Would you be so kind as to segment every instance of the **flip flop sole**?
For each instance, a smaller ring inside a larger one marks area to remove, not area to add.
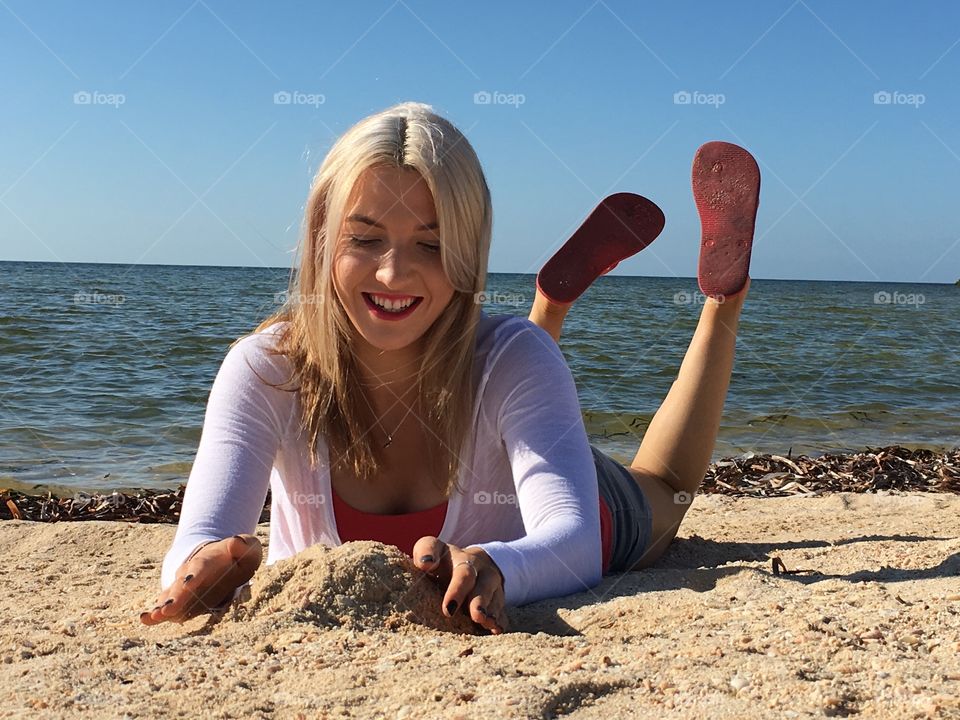
[[[665,224],[664,214],[652,201],[632,193],[616,193],[602,200],[565,244],[549,259],[537,275],[537,288],[551,301],[561,304],[572,303],[601,275],[610,270],[622,260],[641,251],[659,235]]]
[[[736,145],[723,142],[709,142],[699,148],[694,158],[692,172],[692,187],[697,209],[701,220],[702,234],[698,270],[699,287],[705,296],[722,297],[739,292],[745,284],[748,276],[760,187],[760,173],[756,161],[748,151]]]

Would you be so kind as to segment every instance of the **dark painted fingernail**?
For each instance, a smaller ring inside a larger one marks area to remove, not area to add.
[[[185,584],[192,579],[193,579],[194,575],[192,574],[187,574],[183,579],[183,583]]]
[[[420,561],[422,563],[433,563],[434,559],[433,555],[425,555],[421,556]]]
[[[162,606],[158,605],[154,607],[151,612],[157,610]]]
[[[163,605],[166,606],[174,602],[174,599],[172,598],[168,598]]]
[[[481,606],[477,608],[483,615],[489,617],[489,616],[485,608]]]
[[[457,601],[452,600],[447,604],[446,609],[449,615],[453,615],[456,612],[458,605]]]
[[[247,540],[248,539],[246,539],[240,535],[234,535],[233,537],[241,540],[245,544],[249,544]]]

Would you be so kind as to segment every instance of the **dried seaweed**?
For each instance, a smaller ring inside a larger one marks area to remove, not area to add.
[[[741,457],[721,460],[710,467],[701,487],[701,492],[754,497],[776,497],[816,495],[826,492],[874,493],[882,491],[937,492],[960,494],[960,447],[944,453],[923,449],[911,450],[897,445],[850,454],[828,454],[815,458],[801,455],[793,458],[776,455],[747,454]]]
[[[892,446],[846,454],[828,454],[818,457],[751,454],[721,460],[711,465],[699,492],[749,497],[813,496],[830,492],[874,493],[886,491],[949,493],[960,494],[960,447],[946,452]],[[0,488],[0,520],[17,519],[48,522],[76,520],[116,520],[145,523],[178,523],[185,487],[181,484],[175,491],[140,490],[133,493],[77,493],[65,498],[51,494],[33,495]],[[260,518],[260,523],[269,522],[271,497],[269,491]]]
[[[178,523],[186,485],[181,484],[176,490],[140,490],[130,493],[115,491],[111,493],[95,493],[78,492],[71,496],[58,496],[49,492],[40,496],[7,489],[0,489],[0,520],[20,519],[45,522],[99,520],[114,520],[145,523]],[[258,522],[268,522],[270,518],[270,494],[268,490],[265,504]]]

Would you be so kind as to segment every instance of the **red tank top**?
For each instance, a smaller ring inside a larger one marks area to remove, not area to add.
[[[364,512],[354,508],[343,501],[331,486],[334,514],[338,534],[342,542],[361,540],[372,540],[395,546],[412,556],[415,543],[423,536],[439,536],[445,519],[448,501],[421,511],[397,514],[381,514]],[[612,547],[612,517],[607,505],[601,496],[600,501],[600,518],[602,549],[602,570],[605,575],[608,569]]]
[[[447,501],[433,507],[420,511],[397,514],[377,514],[357,510],[342,500],[331,486],[335,519],[338,534],[343,542],[358,540],[372,540],[395,546],[412,556],[415,543],[422,537],[429,535],[438,536],[445,520]]]

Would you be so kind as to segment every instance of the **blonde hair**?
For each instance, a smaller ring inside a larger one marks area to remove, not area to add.
[[[350,194],[363,171],[378,165],[416,170],[424,179],[433,197],[439,227],[442,267],[455,292],[451,301],[423,336],[424,353],[417,374],[417,402],[427,416],[419,418],[439,440],[444,457],[445,478],[440,489],[448,496],[456,485],[461,453],[471,425],[474,401],[473,368],[477,325],[481,308],[475,297],[484,289],[492,227],[492,209],[490,195],[479,160],[469,142],[457,128],[426,105],[407,101],[367,117],[350,128],[332,147],[313,180],[306,206],[299,269],[292,272],[286,304],[257,327],[255,333],[277,322],[286,322],[277,335],[276,352],[285,355],[291,363],[293,390],[300,393],[301,423],[309,443],[311,467],[316,466],[318,438],[323,434],[331,450],[331,463],[345,463],[361,481],[371,478],[383,462],[381,448],[372,442],[371,426],[377,422],[359,379],[357,363],[351,349],[355,331],[335,292],[332,272],[335,248]]]

